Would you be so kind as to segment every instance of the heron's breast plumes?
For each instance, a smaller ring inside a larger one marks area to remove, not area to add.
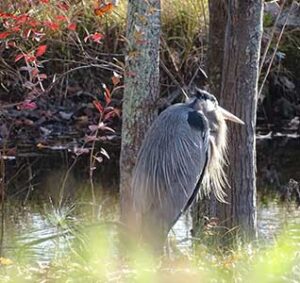
[[[217,199],[222,202],[226,202],[225,199],[226,194],[224,191],[225,187],[229,187],[228,186],[227,178],[224,169],[227,163],[227,128],[225,120],[223,117],[217,117],[215,129],[211,129],[209,137],[209,144],[210,156],[207,168],[207,171],[204,177],[203,184],[203,189],[204,193],[208,195],[212,191]]]

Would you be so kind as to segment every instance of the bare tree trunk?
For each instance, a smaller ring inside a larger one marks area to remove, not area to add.
[[[222,83],[222,76],[224,55],[225,35],[227,20],[227,15],[225,1],[215,0],[209,0],[209,38],[207,59],[208,69],[209,91],[216,96],[218,100],[220,99]],[[209,219],[217,218],[217,208],[218,202],[214,195],[210,193],[210,197],[206,196],[197,201],[192,208],[193,222],[193,231],[197,232],[202,230]]]
[[[221,97],[221,104],[230,111],[236,114],[245,121],[245,126],[241,127],[230,124],[229,129],[229,158],[228,177],[231,188],[228,192],[228,200],[230,205],[221,205],[221,211],[223,215],[226,226],[231,227],[239,226],[243,232],[250,236],[256,234],[256,180],[255,175],[256,171],[255,134],[259,69],[259,61],[262,31],[263,0],[246,0],[242,1],[234,0],[229,0],[228,11],[228,20],[225,45],[224,56]]]
[[[256,235],[256,182],[255,175],[256,167],[255,144],[255,133],[259,60],[262,29],[262,15],[263,5],[262,0],[246,0],[242,1],[234,0],[228,0],[227,11],[227,21],[223,62],[222,79],[220,98],[220,104],[226,109],[240,117],[245,122],[245,126],[229,124],[229,129],[228,140],[229,148],[228,153],[229,165],[227,169],[228,181],[231,188],[227,190],[227,200],[229,204],[218,203],[213,196],[209,201],[200,202],[194,210],[195,216],[194,225],[199,224],[199,220],[204,216],[217,218],[218,223],[227,229],[238,228],[237,230],[241,236],[251,237]]]
[[[125,87],[123,103],[122,130],[122,139],[120,165],[120,187],[121,209],[121,219],[126,223],[129,219],[132,206],[131,193],[131,186],[132,170],[135,164],[137,154],[143,140],[145,133],[152,122],[157,115],[157,109],[156,105],[159,95],[159,48],[160,26],[160,0],[150,0],[144,1],[128,0],[127,38],[128,44],[126,59]]]
[[[222,73],[224,53],[225,29],[226,29],[227,17],[226,9],[224,1],[216,0],[209,0],[209,37],[208,60],[208,68],[209,88],[211,93],[215,95],[219,100],[220,96],[221,86],[222,80]]]

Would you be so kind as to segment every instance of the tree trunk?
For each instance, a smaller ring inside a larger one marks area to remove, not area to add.
[[[210,92],[216,96],[219,101],[221,88],[222,78],[222,72],[224,52],[225,31],[227,20],[227,16],[226,9],[224,1],[216,0],[209,0],[209,36],[208,59],[208,68],[209,88]]]
[[[144,1],[128,0],[128,7],[127,34],[127,48],[125,78],[125,86],[123,103],[122,126],[122,138],[120,164],[120,187],[121,209],[121,220],[126,223],[130,218],[130,214],[132,206],[131,193],[131,184],[132,172],[138,152],[146,132],[152,122],[157,115],[157,109],[156,104],[159,97],[159,48],[160,26],[160,0],[150,0]]]
[[[229,124],[228,135],[228,164],[227,173],[230,189],[226,190],[228,204],[218,203],[213,196],[209,201],[204,201],[199,203],[196,208],[196,218],[193,223],[198,225],[200,217],[216,218],[220,226],[225,227],[226,230],[235,228],[239,235],[248,238],[256,235],[256,184],[255,173],[256,167],[255,144],[255,131],[257,100],[257,91],[260,47],[262,31],[262,17],[263,5],[262,0],[247,0],[243,1],[233,0],[228,0],[227,11],[227,20],[224,51],[220,100],[220,104],[226,109],[238,116],[245,122],[245,126]],[[204,222],[200,220],[200,225]]]
[[[219,99],[221,95],[222,79],[222,75],[224,55],[225,36],[227,20],[227,14],[225,2],[218,0],[209,0],[209,36],[207,60],[208,69],[209,91]],[[217,214],[217,207],[218,203],[213,193],[209,196],[204,196],[195,203],[192,208],[193,230],[196,233],[201,232],[209,220],[210,219],[219,218]]]

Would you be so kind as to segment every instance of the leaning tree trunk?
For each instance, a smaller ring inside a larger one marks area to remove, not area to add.
[[[226,9],[227,11],[227,20],[223,60],[222,77],[222,81],[220,95],[220,104],[226,109],[238,116],[245,122],[244,126],[229,124],[228,143],[228,161],[229,165],[227,169],[228,181],[230,188],[226,191],[228,204],[219,203],[212,197],[210,201],[206,201],[197,205],[197,217],[217,218],[218,223],[227,230],[236,227],[240,236],[253,237],[256,233],[256,185],[255,172],[256,168],[255,145],[255,131],[257,100],[257,91],[260,47],[262,31],[262,15],[263,5],[262,0],[246,0],[242,1],[234,0],[228,0]],[[199,223],[198,220],[193,223]]]
[[[160,0],[150,0],[144,1],[128,0],[127,41],[126,67],[125,74],[125,86],[123,103],[122,126],[122,138],[120,164],[120,187],[121,209],[121,220],[125,222],[129,221],[132,206],[131,193],[131,184],[132,172],[136,159],[138,151],[140,147],[146,131],[154,119],[157,115],[157,109],[156,105],[159,95],[159,48],[160,26]]]

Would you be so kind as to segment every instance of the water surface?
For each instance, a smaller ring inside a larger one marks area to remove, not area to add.
[[[69,231],[73,231],[76,225],[81,226],[87,224],[90,218],[88,213],[84,213],[71,209],[69,206],[59,210],[50,205],[39,206],[35,204],[29,203],[24,207],[16,206],[16,204],[8,204],[5,210],[4,225],[4,239],[2,245],[2,255],[10,258],[41,262],[45,263],[62,256],[69,250],[71,241],[74,237]],[[300,210],[293,204],[284,204],[273,201],[266,205],[259,205],[258,210],[258,232],[259,240],[268,244],[276,238],[285,227],[293,225],[294,229],[299,229],[298,236],[300,233]],[[192,220],[190,214],[183,215],[172,230],[171,236],[176,238],[179,248],[185,250],[191,247],[191,238],[190,233]],[[116,219],[112,212],[109,212],[110,216],[105,218],[99,217],[103,220]],[[110,203],[106,198],[105,203]],[[299,253],[300,251],[300,238],[299,241]]]

